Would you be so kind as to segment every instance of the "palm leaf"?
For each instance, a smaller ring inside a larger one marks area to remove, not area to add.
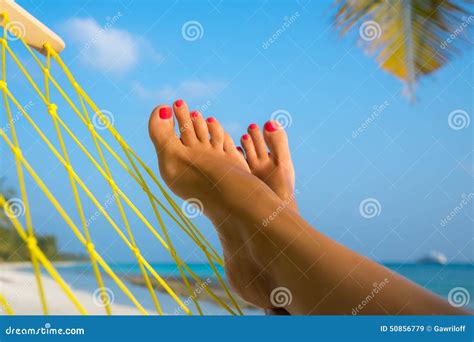
[[[440,0],[335,0],[337,9],[335,23],[343,36],[352,28],[358,26],[360,39],[364,44],[368,52],[376,56],[377,61],[382,69],[397,77],[406,84],[406,93],[413,98],[415,86],[420,77],[434,72],[446,64],[456,51],[452,43],[463,39],[470,23],[474,23],[474,19],[463,6],[473,2],[468,0],[462,1]]]

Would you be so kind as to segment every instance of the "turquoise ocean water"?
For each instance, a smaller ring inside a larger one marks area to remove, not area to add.
[[[463,293],[467,295],[468,303],[464,306],[474,311],[474,303],[470,298],[474,293],[474,264],[450,264],[446,265],[428,264],[400,264],[393,263],[384,265],[418,284],[447,299],[451,290],[458,288],[462,288]],[[93,292],[97,288],[90,264],[74,264],[76,265],[60,266],[57,267],[61,274],[73,287]],[[141,275],[137,264],[131,263],[112,264],[111,266],[118,275],[125,276]],[[211,266],[207,264],[189,264],[189,267],[204,281],[209,277],[212,281],[216,281]],[[156,263],[151,265],[163,278],[179,276],[179,271],[174,264],[164,264]],[[146,289],[139,287],[133,286],[135,292],[142,303],[150,302]],[[120,294],[121,291],[117,289],[115,301],[129,305],[128,299]],[[209,308],[209,313],[216,314],[220,314],[225,313],[211,306]],[[216,266],[224,278],[225,276],[223,268]],[[168,296],[162,295],[165,304]],[[115,286],[109,281],[110,286]],[[169,305],[174,305],[171,301]],[[248,312],[254,314],[257,312]]]

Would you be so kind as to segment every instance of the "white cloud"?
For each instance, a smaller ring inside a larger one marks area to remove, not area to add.
[[[162,102],[172,101],[178,98],[182,98],[192,100],[199,100],[211,98],[224,89],[227,83],[220,81],[213,81],[205,82],[198,80],[189,79],[182,82],[175,87],[168,85],[158,88],[148,88],[139,82],[134,83],[133,87],[137,95],[141,98],[145,100],[164,101]]]
[[[67,21],[65,25],[65,31],[72,41],[81,45],[82,60],[86,63],[100,70],[122,73],[127,72],[137,65],[141,57],[141,53],[145,52],[149,56],[155,61],[161,58],[149,42],[127,31],[112,27],[117,23],[108,21],[103,27],[94,18],[74,18]]]

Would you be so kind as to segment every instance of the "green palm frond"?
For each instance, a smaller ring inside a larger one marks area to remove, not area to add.
[[[407,85],[406,90],[411,98],[414,94],[414,87],[421,76],[429,74],[437,70],[447,63],[456,51],[453,44],[463,40],[470,25],[474,25],[474,18],[465,7],[473,1],[431,0],[336,0],[337,12],[335,22],[343,36],[352,28],[358,27],[360,39],[366,47],[369,53],[374,54],[381,68],[397,77]]]

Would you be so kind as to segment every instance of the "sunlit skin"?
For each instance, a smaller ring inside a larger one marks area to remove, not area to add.
[[[278,122],[271,121],[264,125],[263,133],[257,124],[252,123],[248,126],[246,134],[243,134],[240,140],[242,148],[237,147],[245,156],[252,174],[256,176],[272,189],[283,202],[285,206],[297,210],[297,203],[295,197],[295,172],[289,148],[286,132],[279,126]],[[284,309],[280,308],[276,309],[266,309],[266,314],[273,315],[286,315],[290,314]],[[279,129],[271,129],[274,127]]]
[[[322,234],[304,220],[294,208],[282,204],[282,192],[291,192],[291,188],[280,190],[273,189],[253,173],[256,165],[251,163],[248,156],[251,147],[246,146],[247,160],[215,118],[204,119],[199,112],[190,112],[185,101],[177,100],[172,107],[161,105],[152,112],[149,124],[149,132],[156,149],[161,176],[170,189],[183,199],[196,198],[202,201],[206,215],[214,225],[223,248],[227,278],[235,291],[245,300],[264,309],[275,309],[271,294],[275,288],[284,287],[291,293],[291,299],[283,307],[288,313],[296,315],[321,314],[353,314],[353,310],[363,304],[356,314],[395,314],[404,315],[451,314],[466,314],[463,310],[453,307],[443,300],[386,268],[350,250]],[[283,160],[290,157],[286,137],[276,122],[264,125],[264,138],[270,150],[272,160]],[[386,285],[369,302],[365,298],[374,290],[374,285],[382,282]],[[282,142],[279,149],[273,144],[272,133],[276,139],[274,143]],[[180,137],[175,134],[175,125],[179,127]]]
[[[276,194],[281,199],[291,208],[297,210],[296,202],[294,197],[295,193],[295,172],[290,152],[286,133],[278,123],[274,121],[268,121],[261,130],[257,124],[253,123],[248,126],[247,133],[242,135],[240,141],[242,148],[242,152],[245,156],[252,174],[256,176],[271,188]]]

